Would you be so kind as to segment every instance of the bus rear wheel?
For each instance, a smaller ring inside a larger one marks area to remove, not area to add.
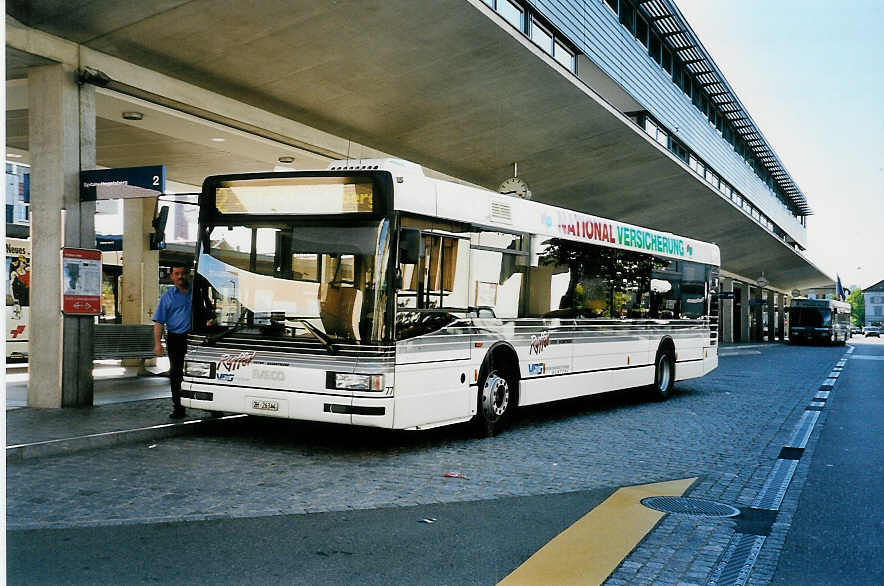
[[[655,376],[653,385],[651,388],[651,395],[655,400],[662,401],[669,397],[674,384],[675,375],[674,360],[671,352],[667,349],[662,348],[658,350],[655,361]]]
[[[516,394],[515,382],[505,372],[498,370],[491,370],[484,377],[479,386],[476,421],[479,433],[483,436],[488,437],[495,435],[505,426],[515,408]]]

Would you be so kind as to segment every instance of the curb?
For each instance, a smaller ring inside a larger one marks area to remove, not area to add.
[[[212,418],[197,419],[180,422],[164,424],[134,429],[113,431],[45,441],[13,445],[6,447],[7,462],[16,462],[34,458],[69,454],[74,452],[178,436],[191,434],[206,430],[224,423],[239,420],[248,416],[242,414]]]

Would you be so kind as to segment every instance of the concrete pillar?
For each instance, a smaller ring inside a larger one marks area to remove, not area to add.
[[[778,341],[783,342],[785,335],[785,319],[786,307],[785,302],[786,294],[779,294],[777,297],[777,320],[776,337]]]
[[[788,295],[784,295],[783,298],[784,309],[783,313],[782,330],[782,335],[784,340],[788,338],[789,325],[789,321],[788,308],[791,303],[791,297]]]
[[[94,225],[95,204],[79,202],[79,173],[81,168],[93,168],[95,164],[95,110],[94,87],[77,85],[75,68],[60,64],[31,68],[28,73],[29,95],[29,148],[31,159],[31,224],[32,258],[28,406],[50,408],[92,405],[93,393],[92,367],[94,330],[92,316],[61,316],[61,271],[59,250],[63,246],[95,248]]]
[[[721,343],[730,343],[734,342],[733,323],[734,302],[733,299],[722,299],[719,306],[721,327]],[[732,278],[722,278],[721,291],[725,293],[733,293],[734,286]]]
[[[767,304],[766,308],[768,317],[767,341],[773,343],[776,339],[777,322],[776,313],[776,293],[772,290],[767,290]]]
[[[151,223],[156,202],[155,198],[124,199],[123,208],[124,213],[122,291],[122,324],[151,324],[158,298],[158,274],[159,252],[149,250],[149,236],[153,229]]]
[[[741,329],[741,340],[743,343],[750,341],[750,297],[749,299],[750,289],[747,284],[740,284],[741,292],[741,305],[740,309],[741,317],[740,321]]]
[[[758,342],[763,341],[763,309],[762,300],[763,290],[759,287],[752,287],[752,319],[753,325],[752,340]]]

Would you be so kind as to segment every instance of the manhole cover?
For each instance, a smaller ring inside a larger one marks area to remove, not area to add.
[[[704,499],[685,497],[677,497],[661,496],[642,499],[641,503],[645,506],[662,512],[709,517],[734,517],[739,515],[740,511],[736,508],[726,504]]]

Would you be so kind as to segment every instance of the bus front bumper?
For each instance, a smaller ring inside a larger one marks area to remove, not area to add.
[[[288,391],[252,388],[230,387],[185,381],[181,387],[182,406],[206,410],[331,423],[336,423],[387,428],[393,428],[393,410],[394,400],[392,396],[376,397],[361,397],[302,391]]]

